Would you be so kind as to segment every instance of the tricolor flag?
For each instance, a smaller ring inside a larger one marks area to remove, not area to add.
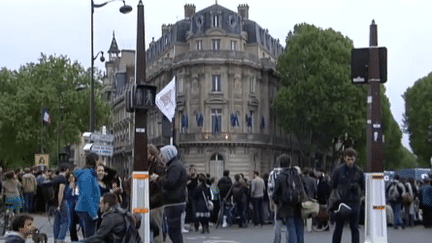
[[[157,106],[170,122],[172,122],[173,117],[174,118],[176,106],[176,95],[175,84],[175,80],[173,77],[172,81],[165,86],[156,96],[156,104]]]
[[[42,121],[44,125],[48,125],[51,124],[52,120],[51,116],[48,112],[47,109],[43,109],[42,112]]]

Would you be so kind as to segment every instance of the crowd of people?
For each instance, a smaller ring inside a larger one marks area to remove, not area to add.
[[[363,204],[365,185],[365,177],[363,171],[356,164],[356,151],[350,147],[343,152],[343,162],[335,168],[331,175],[308,168],[301,169],[297,166],[292,166],[290,157],[284,153],[276,159],[276,167],[270,173],[261,174],[255,170],[249,179],[241,173],[234,175],[232,180],[229,170],[224,170],[222,178],[216,178],[204,173],[198,173],[194,165],[189,165],[187,170],[184,162],[180,161],[176,147],[169,144],[159,149],[149,144],[148,149],[150,193],[151,242],[164,242],[167,236],[174,243],[183,243],[183,234],[194,230],[209,235],[211,226],[229,227],[237,223],[240,228],[251,226],[258,227],[270,223],[274,225],[274,243],[281,242],[282,227],[286,227],[286,240],[291,243],[304,243],[304,230],[311,231],[312,224],[320,224],[325,220],[330,220],[335,223],[332,242],[337,243],[341,242],[344,223],[349,222],[353,243],[359,242],[359,231],[358,226]],[[130,210],[131,185],[132,181],[131,177],[121,179],[114,170],[101,163],[98,155],[91,153],[86,156],[86,167],[72,170],[66,165],[60,165],[57,172],[35,168],[16,169],[1,173],[0,184],[5,206],[11,211],[18,215],[12,223],[12,231],[7,237],[13,242],[19,236],[25,239],[34,227],[32,223],[33,218],[26,213],[49,213],[54,216],[53,231],[55,242],[64,242],[68,231],[72,241],[97,242],[120,242],[125,235],[124,215]],[[416,181],[412,178],[405,180],[395,176],[393,180],[386,184],[386,198],[393,211],[395,229],[413,226],[417,222],[422,222],[425,227],[432,227],[432,189],[431,180]],[[309,214],[306,218],[302,213],[306,201],[312,201],[320,205],[319,213],[313,215],[320,220],[312,220]],[[139,227],[139,214],[130,215],[135,228]],[[78,238],[77,225],[82,231],[82,239]]]

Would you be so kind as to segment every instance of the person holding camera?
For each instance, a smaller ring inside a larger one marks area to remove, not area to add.
[[[344,163],[336,167],[331,178],[332,188],[334,190],[340,195],[340,203],[347,205],[346,210],[339,210],[339,213],[335,213],[335,220],[336,226],[333,235],[332,243],[340,243],[342,236],[344,224],[345,220],[349,221],[350,225],[352,239],[352,243],[359,243],[360,240],[358,227],[360,207],[360,200],[365,188],[365,183],[364,174],[362,170],[359,166],[355,165],[357,153],[353,148],[348,148],[343,153],[343,159]]]

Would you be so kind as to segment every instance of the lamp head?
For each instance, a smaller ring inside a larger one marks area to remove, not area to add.
[[[124,6],[121,7],[120,10],[121,13],[126,14],[132,11],[132,7],[130,5],[126,5],[125,2],[126,1],[123,1],[124,5]]]
[[[105,59],[103,55],[104,54],[102,50],[101,53],[100,61],[103,62],[105,61]]]

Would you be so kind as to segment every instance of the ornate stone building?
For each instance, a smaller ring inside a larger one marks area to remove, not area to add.
[[[174,24],[162,26],[162,37],[151,42],[146,53],[147,81],[150,85],[156,85],[158,92],[175,77],[176,82],[177,108],[174,124],[174,142],[178,146],[181,158],[187,165],[194,165],[199,172],[208,173],[212,176],[221,177],[224,169],[230,170],[232,174],[243,173],[249,178],[253,170],[268,172],[272,169],[276,157],[285,152],[292,156],[294,163],[298,161],[298,145],[277,126],[275,115],[272,111],[272,102],[276,95],[279,82],[275,69],[276,58],[284,51],[278,40],[269,35],[268,31],[249,19],[249,5],[239,5],[237,13],[216,4],[197,12],[194,5],[186,4],[184,8],[185,18]],[[115,135],[115,154],[110,165],[126,174],[130,173],[132,159],[131,155],[133,139],[133,114],[125,113],[124,102],[124,90],[133,80],[134,51],[120,51],[114,38],[110,50],[110,60],[107,64],[106,95],[113,103],[114,124],[111,129]],[[171,125],[166,126],[166,122],[159,110],[149,111],[147,120],[149,143],[161,146],[169,143],[165,129],[170,129]]]

